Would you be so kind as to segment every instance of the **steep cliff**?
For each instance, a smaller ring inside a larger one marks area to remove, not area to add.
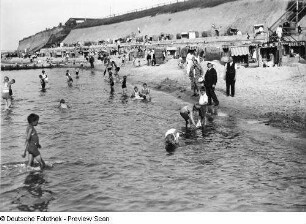
[[[34,51],[38,50],[45,46],[48,42],[51,36],[54,35],[55,35],[63,30],[63,28],[61,27],[55,27],[55,28],[48,30],[40,32],[34,35],[23,39],[19,41],[18,49],[16,49],[22,51],[26,50],[27,52]]]
[[[195,8],[174,13],[162,14],[155,15],[118,23],[78,29],[73,29],[63,42],[67,44],[86,41],[97,41],[109,39],[114,39],[127,36],[133,33],[138,33],[138,27],[139,27],[142,35],[159,35],[161,32],[175,35],[182,32],[195,31],[201,32],[211,30],[212,23],[221,28],[220,33],[225,33],[228,28],[232,27],[240,29],[243,33],[252,31],[254,24],[261,23],[267,27],[279,18],[285,11],[288,4],[289,0],[239,0],[218,5],[214,7],[206,8]]]

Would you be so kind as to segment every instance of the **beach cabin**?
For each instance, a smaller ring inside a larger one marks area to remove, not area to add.
[[[234,62],[243,66],[248,67],[249,65],[249,54],[250,56],[249,46],[231,46],[230,49],[230,54],[232,57]]]
[[[256,24],[253,26],[253,30],[254,34],[262,34],[264,31],[264,24]]]
[[[178,58],[179,54],[179,48],[173,46],[171,47],[167,47],[166,50],[166,55],[170,56],[174,58]]]
[[[189,39],[195,39],[199,37],[199,32],[195,31],[189,31],[188,33]]]
[[[187,32],[182,32],[181,35],[181,39],[189,39],[189,33]]]

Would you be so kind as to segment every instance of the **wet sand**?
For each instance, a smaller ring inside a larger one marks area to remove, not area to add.
[[[267,125],[271,125],[282,129],[293,130],[304,133],[306,132],[306,93],[305,89],[306,83],[306,65],[300,64],[296,64],[291,67],[253,68],[240,68],[237,70],[236,93],[235,97],[227,97],[225,91],[226,85],[223,79],[224,67],[216,61],[215,65],[218,75],[218,82],[216,88],[216,93],[220,103],[219,108],[229,114],[229,115],[246,119],[254,119]],[[179,68],[175,59],[171,59],[166,63],[159,66],[149,66],[145,65],[145,60],[141,60],[142,67],[135,67],[129,62],[126,66],[121,68],[120,75],[128,75],[128,82],[140,85],[145,81],[150,88],[168,92],[177,97],[192,103],[197,102],[197,97],[192,97],[189,78],[185,74],[185,70]],[[206,62],[203,62],[201,67],[206,68]]]

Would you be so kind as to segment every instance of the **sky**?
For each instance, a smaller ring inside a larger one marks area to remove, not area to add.
[[[1,16],[0,22],[1,38],[1,50],[17,50],[19,40],[32,35],[36,33],[55,26],[58,26],[60,22],[65,23],[70,17],[102,18],[112,14],[123,13],[128,11],[145,7],[150,7],[157,4],[172,2],[176,0],[96,0],[0,0]]]

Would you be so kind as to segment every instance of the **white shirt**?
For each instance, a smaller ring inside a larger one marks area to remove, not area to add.
[[[174,137],[176,142],[177,140],[178,142],[179,134],[176,129],[169,129],[165,134],[165,138],[170,134],[172,134]]]

